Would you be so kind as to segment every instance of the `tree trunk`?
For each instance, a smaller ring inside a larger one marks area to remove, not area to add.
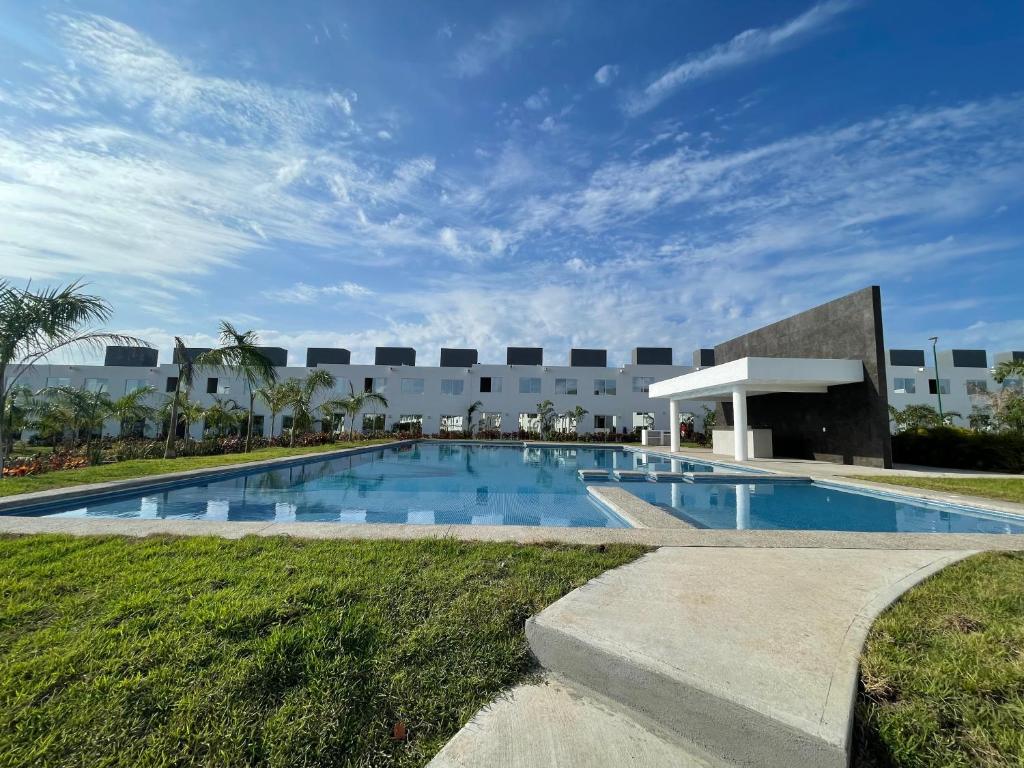
[[[254,419],[253,412],[255,395],[250,386],[249,399],[249,407],[247,431],[245,447],[245,451],[247,454],[250,450],[253,426]]]
[[[7,454],[7,440],[6,419],[3,417],[8,395],[6,388],[6,367],[0,367],[0,480],[3,476],[3,470],[6,464]]]
[[[176,457],[175,445],[178,415],[178,404],[181,382],[181,370],[179,365],[178,376],[176,380],[173,398],[167,437],[163,458],[168,459]]]

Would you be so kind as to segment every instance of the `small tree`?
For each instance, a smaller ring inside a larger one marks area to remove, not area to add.
[[[553,431],[558,415],[556,410],[552,401],[545,400],[537,404],[537,416],[542,439],[548,439]]]
[[[155,409],[145,401],[157,390],[151,386],[145,386],[128,393],[114,401],[111,405],[111,413],[119,422],[119,437],[125,437],[128,426],[143,422],[143,430],[146,421],[153,418]]]
[[[295,434],[311,430],[312,425],[317,408],[312,405],[313,401],[321,391],[333,389],[336,382],[335,376],[325,369],[318,369],[302,379],[290,379],[287,383],[288,396],[287,401],[292,411],[292,425],[290,437],[290,443],[294,445]]]
[[[1003,384],[1009,378],[1024,378],[1024,361],[1018,360],[1010,360],[998,364],[993,374],[993,379],[998,383]]]
[[[890,418],[896,426],[896,432],[902,432],[951,425],[953,418],[962,418],[958,412],[946,412],[941,418],[934,407],[924,404],[911,404],[901,410],[889,405]]]
[[[212,405],[205,409],[204,416],[207,429],[217,437],[222,437],[239,427],[246,420],[247,414],[234,399],[214,396]]]
[[[464,437],[471,437],[473,432],[472,421],[473,415],[483,407],[482,401],[478,400],[468,406],[463,431]]]
[[[346,397],[330,401],[331,410],[344,412],[349,422],[349,430],[350,439],[354,439],[355,418],[369,405],[374,404],[388,408],[388,400],[381,394],[376,392],[356,391],[350,381],[349,385],[350,393]]]
[[[5,449],[5,455],[9,455],[13,448],[15,436],[20,434],[30,425],[33,409],[37,406],[32,396],[31,388],[20,385],[13,388],[5,402],[2,417],[5,423],[4,432],[7,442]]]
[[[257,395],[266,405],[271,414],[270,436],[274,437],[276,433],[276,416],[287,408],[293,396],[292,387],[286,382],[280,382],[266,385],[257,390]]]
[[[73,440],[77,440],[85,431],[87,450],[91,445],[93,434],[96,430],[101,430],[107,418],[113,414],[111,400],[106,392],[89,390],[63,386],[45,388],[42,393],[47,400],[53,400],[56,406],[52,414],[63,414],[67,421],[64,425],[65,431],[70,430]]]
[[[576,433],[579,421],[590,412],[578,404],[577,406],[561,415],[567,421],[571,431]]]
[[[96,348],[106,343],[134,346],[149,346],[146,342],[130,336],[102,331],[90,326],[107,322],[112,314],[112,307],[102,298],[84,293],[82,282],[74,282],[64,287],[38,292],[31,291],[31,284],[22,289],[16,288],[6,281],[0,281],[0,413],[6,412],[8,398],[24,373],[34,364],[60,350],[70,348]],[[7,454],[6,421],[0,417],[0,478]]]

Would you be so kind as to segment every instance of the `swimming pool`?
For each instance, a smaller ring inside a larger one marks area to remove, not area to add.
[[[228,471],[203,481],[184,481],[26,509],[21,515],[42,516],[276,522],[322,522],[556,526],[561,527],[629,527],[624,520],[595,500],[577,475],[578,469],[640,469],[685,472],[737,471],[727,465],[672,461],[640,450],[576,446],[498,445],[451,442],[420,442],[372,449],[327,460],[311,458],[273,469]],[[1024,533],[1024,518],[923,502],[895,494],[861,494],[821,484],[630,482],[621,487],[698,527],[719,528]]]

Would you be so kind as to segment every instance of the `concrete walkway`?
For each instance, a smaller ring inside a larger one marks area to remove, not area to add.
[[[651,766],[675,748],[675,764],[836,768],[847,765],[860,650],[873,618],[905,589],[970,552],[801,549],[665,548],[589,582],[528,621],[527,634],[532,650],[545,669],[569,682],[571,693],[519,689],[464,729],[432,764],[437,768],[453,766],[521,767],[649,764],[629,758],[626,744],[651,753]],[[580,714],[592,705],[603,711],[584,739],[575,732]],[[554,711],[563,706],[564,712],[528,729],[531,708]],[[574,745],[569,756],[550,746],[564,740]],[[608,715],[605,698],[621,708]]]

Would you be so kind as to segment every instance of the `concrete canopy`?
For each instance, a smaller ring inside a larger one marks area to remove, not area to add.
[[[730,400],[737,388],[749,396],[753,395],[783,392],[823,393],[831,386],[863,382],[863,362],[858,360],[807,358],[781,358],[747,357],[651,384],[649,390],[650,398],[724,400]]]

